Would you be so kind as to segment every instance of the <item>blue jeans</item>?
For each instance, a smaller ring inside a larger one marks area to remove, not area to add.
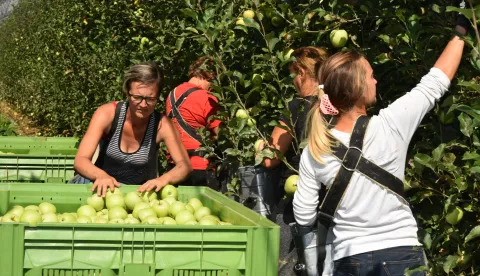
[[[76,174],[72,179],[67,182],[69,184],[87,184],[92,183],[92,181],[86,178],[81,176],[78,174]]]
[[[423,248],[419,246],[402,246],[374,251],[350,256],[334,261],[334,276],[404,276],[404,271],[408,268],[412,269],[421,266],[426,266],[426,262]],[[416,272],[411,275],[414,276],[425,276],[426,272]]]

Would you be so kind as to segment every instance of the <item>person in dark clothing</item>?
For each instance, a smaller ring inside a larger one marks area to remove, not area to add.
[[[197,150],[203,145],[202,139],[197,133],[198,128],[206,128],[213,135],[215,136],[222,121],[213,119],[212,116],[218,111],[218,101],[216,97],[210,94],[208,90],[211,85],[211,81],[215,76],[213,65],[213,58],[208,56],[204,56],[199,58],[190,65],[188,74],[190,79],[176,87],[169,95],[167,99],[166,113],[172,120],[180,135],[181,142],[187,150],[193,170],[189,177],[179,184],[186,186],[207,186],[215,190],[220,189],[215,170],[211,166],[210,161],[204,157],[204,153]],[[169,160],[169,167],[173,167],[175,160]]]
[[[141,192],[153,190],[158,191],[167,184],[175,184],[186,178],[191,171],[191,167],[187,153],[171,120],[166,116],[161,116],[155,109],[161,89],[163,80],[163,71],[154,61],[135,65],[124,75],[123,91],[128,100],[124,102],[113,102],[102,105],[95,112],[86,133],[81,142],[73,164],[77,174],[70,183],[84,184],[93,182],[92,191],[97,190],[98,195],[105,196],[108,189],[112,190],[121,184],[144,184],[137,190]],[[176,165],[174,169],[158,177],[158,146],[160,142],[164,142]],[[98,144],[102,144],[98,158],[95,163],[91,162]]]
[[[315,47],[303,47],[295,50],[292,54],[296,60],[291,62],[289,68],[291,74],[296,74],[293,80],[293,82],[298,94],[288,105],[290,116],[280,116],[279,123],[289,129],[275,127],[268,144],[283,155],[288,163],[294,170],[285,165],[280,158],[268,159],[264,159],[263,166],[270,168],[281,166],[281,175],[279,183],[275,192],[277,196],[277,204],[274,212],[276,217],[272,218],[275,222],[281,226],[281,243],[280,254],[279,275],[294,275],[294,266],[297,260],[297,256],[288,224],[294,222],[292,202],[292,197],[285,197],[284,186],[286,180],[289,176],[298,174],[302,144],[307,115],[311,107],[317,100],[316,96],[319,84],[316,77],[315,73],[327,58],[328,56],[325,50]]]

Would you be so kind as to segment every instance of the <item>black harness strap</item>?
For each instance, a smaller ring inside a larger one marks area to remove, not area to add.
[[[365,134],[371,117],[364,116],[360,116],[356,122],[351,136],[349,148],[336,139],[334,139],[332,148],[333,154],[342,164],[331,186],[327,191],[323,200],[319,207],[317,229],[317,248],[319,271],[323,271],[323,265],[326,254],[325,249],[327,234],[329,229],[333,224],[334,215],[343,198],[346,191],[350,183],[351,178],[354,172],[359,172],[378,184],[403,198],[404,197],[403,182],[398,178],[367,159],[363,157],[363,145]]]
[[[200,89],[195,87],[188,90],[179,97],[178,100],[174,100],[176,99],[175,93],[175,89],[171,92],[169,96],[170,98],[170,102],[172,109],[167,116],[172,119],[175,118],[179,124],[182,129],[192,138],[200,143],[202,142],[202,140],[200,136],[196,133],[196,130],[187,123],[186,123],[178,109],[184,101],[188,95],[189,96],[192,93]]]

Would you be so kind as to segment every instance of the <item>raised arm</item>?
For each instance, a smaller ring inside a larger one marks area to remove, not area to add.
[[[388,107],[380,111],[380,117],[384,119],[404,142],[408,144],[418,126],[428,111],[432,109],[436,101],[440,99],[449,88],[450,82],[453,78],[459,66],[461,59],[465,43],[459,36],[454,35],[450,40],[440,56],[428,74],[424,76],[418,85],[410,92],[398,99]],[[458,32],[465,32],[465,28],[457,25],[454,29]]]

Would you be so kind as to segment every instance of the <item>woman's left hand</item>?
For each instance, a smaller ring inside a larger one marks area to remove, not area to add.
[[[161,178],[163,177],[159,177],[154,179],[146,181],[142,186],[139,187],[137,191],[140,192],[148,192],[152,190],[155,190],[155,192],[159,192],[162,188],[168,184],[169,184],[169,182],[163,179]]]

